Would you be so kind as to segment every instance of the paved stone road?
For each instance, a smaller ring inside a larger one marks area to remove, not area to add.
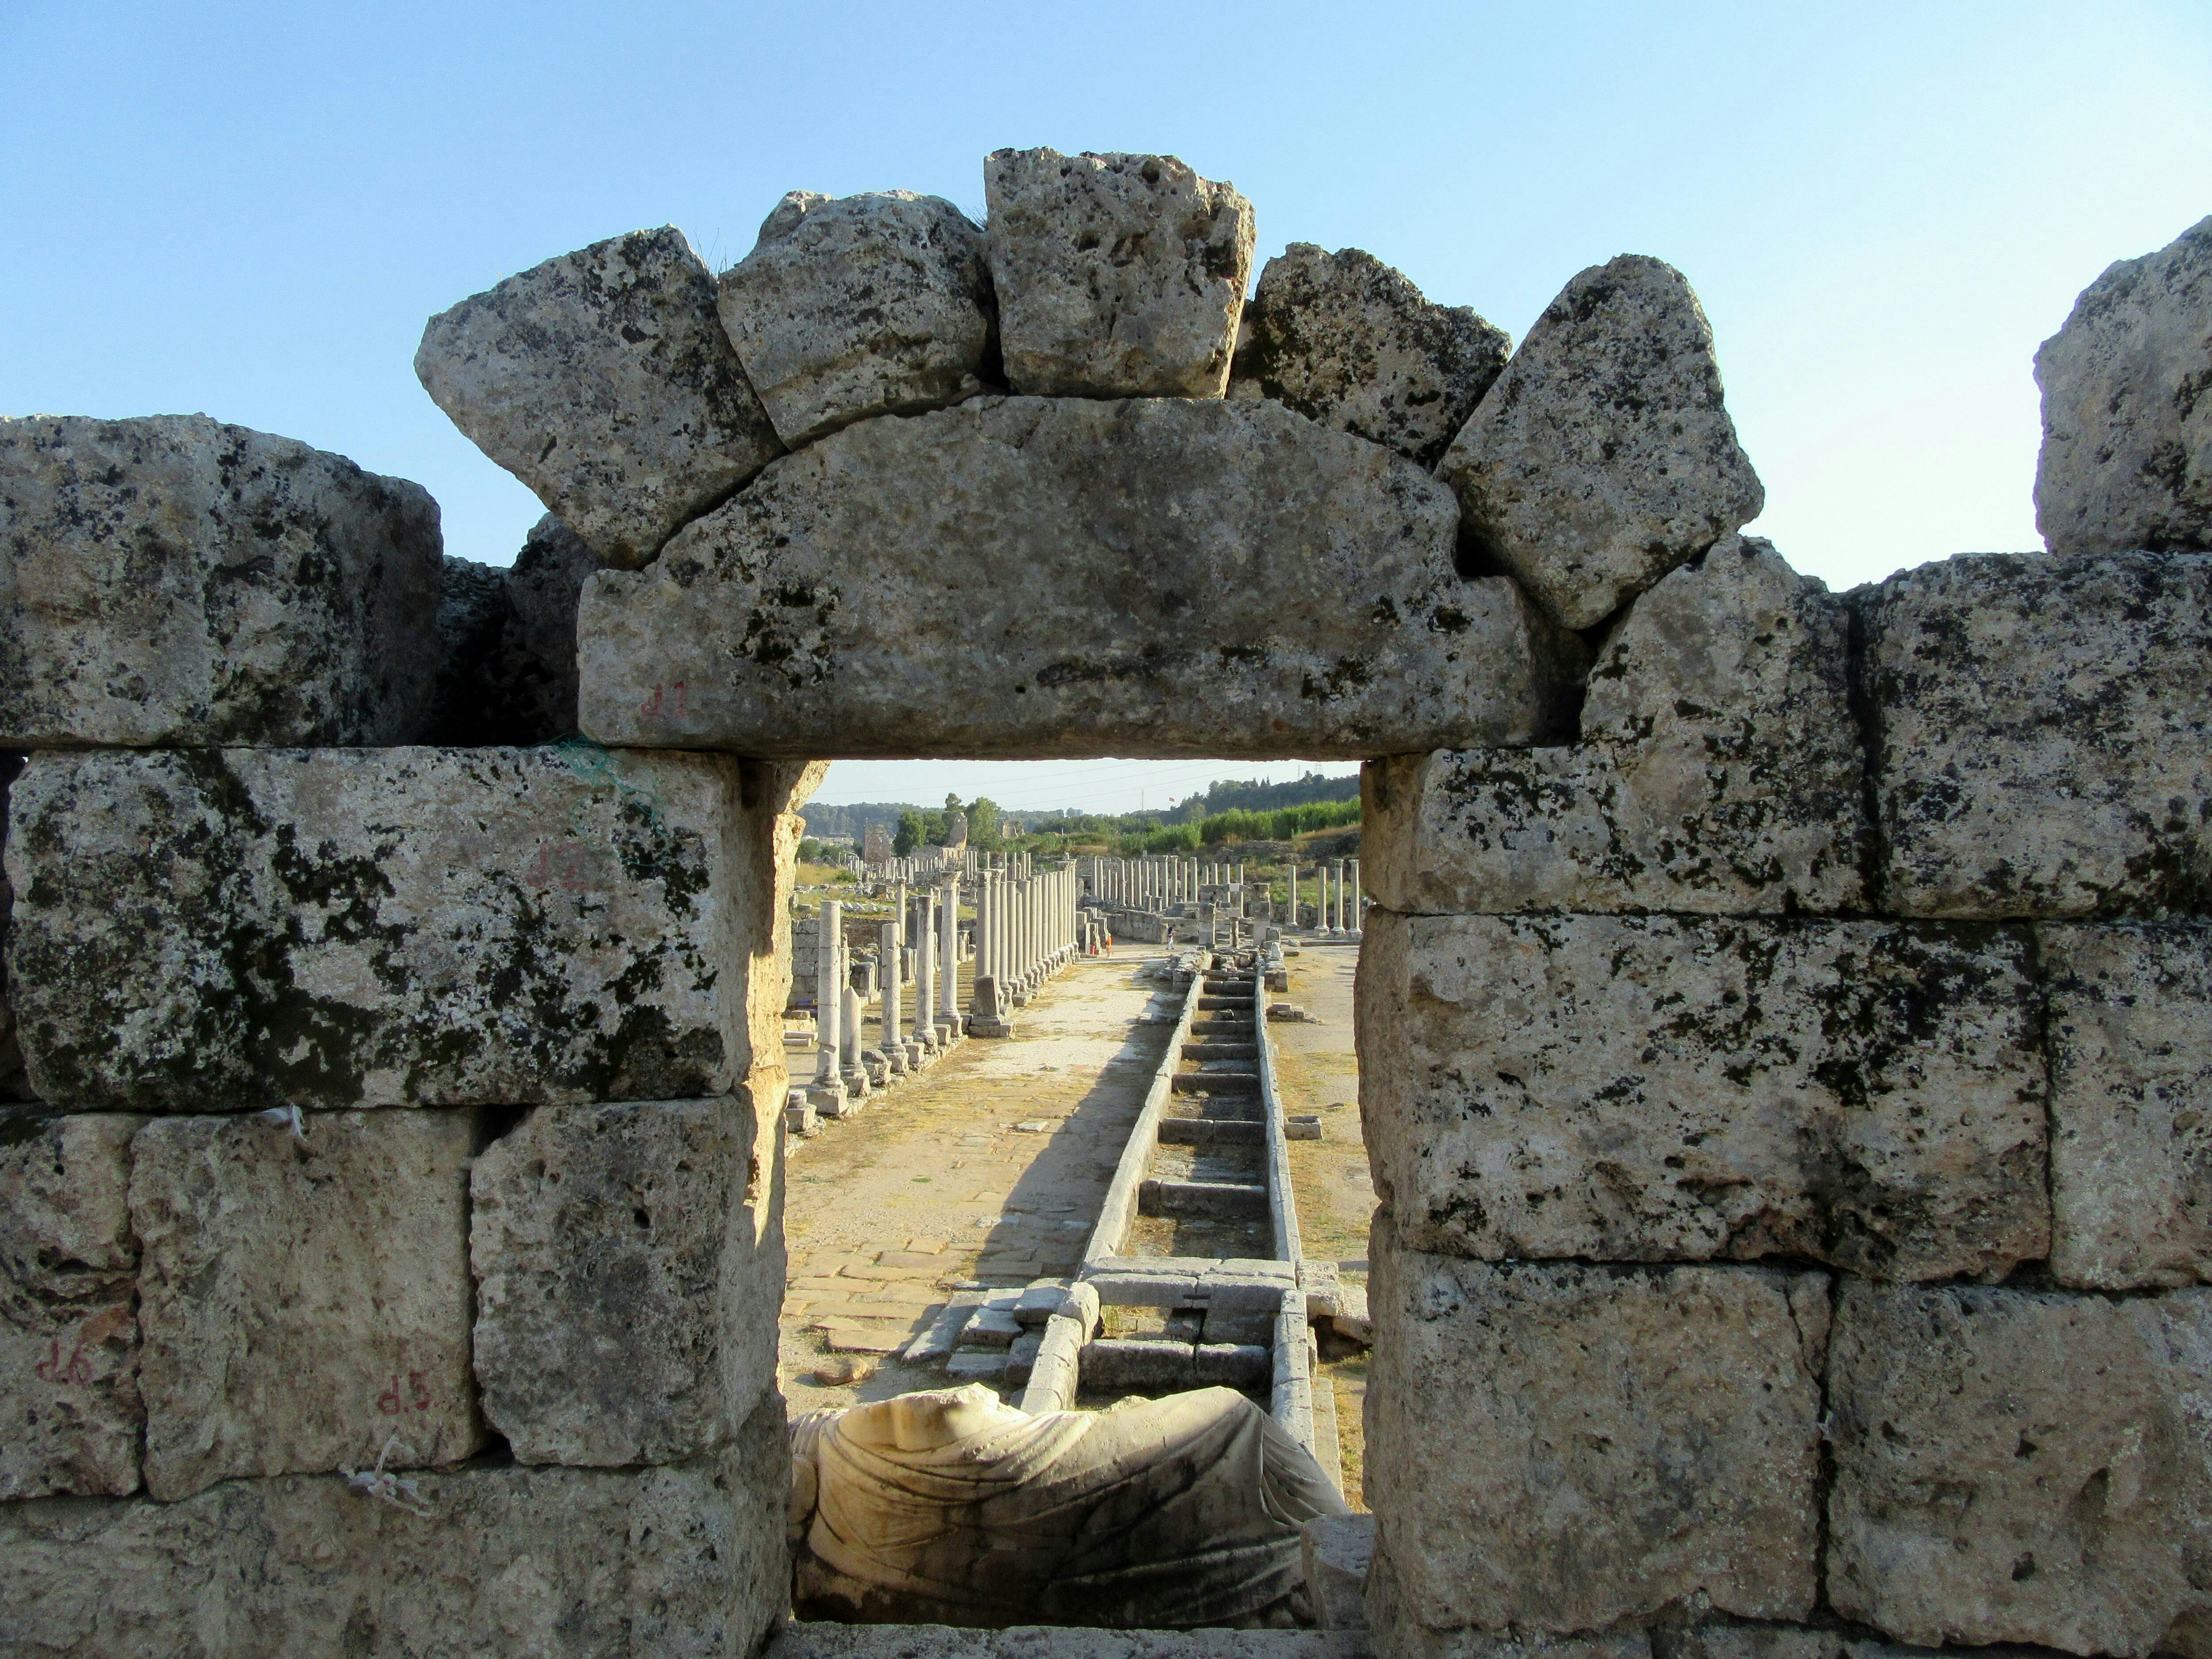
[[[907,1366],[890,1356],[928,1325],[953,1289],[976,1282],[1009,1285],[1073,1272],[1173,1024],[1167,999],[1135,975],[1149,957],[1125,949],[1118,957],[1081,960],[1020,1011],[1012,1040],[970,1039],[923,1078],[872,1100],[868,1110],[791,1148],[784,1222],[791,1262],[781,1328],[781,1385],[793,1413],[947,1384],[942,1370]],[[839,1354],[877,1357],[878,1370],[855,1387],[823,1386],[813,1375]]]
[[[1358,1107],[1358,1070],[1353,1036],[1353,988],[1358,948],[1352,945],[1301,940],[1301,955],[1288,959],[1289,990],[1271,1000],[1297,1001],[1311,1015],[1311,1023],[1277,1023],[1270,1028],[1278,1047],[1279,1081],[1287,1113],[1318,1113],[1324,1130],[1322,1141],[1291,1141],[1288,1149],[1304,1252],[1309,1258],[1338,1261],[1346,1284],[1365,1285],[1369,1225],[1376,1200],[1362,1136]],[[1360,1480],[1364,1460],[1363,1413],[1367,1358],[1362,1351],[1326,1348],[1320,1374],[1334,1387],[1346,1497],[1361,1508]]]

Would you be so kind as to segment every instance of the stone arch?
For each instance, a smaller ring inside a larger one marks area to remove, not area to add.
[[[422,492],[286,442],[195,419],[0,426],[11,634],[0,659],[0,749],[31,757],[10,784],[8,1002],[31,1112],[9,1117],[11,1407],[30,1427],[0,1466],[6,1617],[61,1652],[310,1650],[336,1631],[410,1651],[750,1650],[780,1613],[784,1447],[769,1341],[779,1293],[781,930],[796,820],[822,756],[1209,754],[1364,757],[1374,925],[1359,1037],[1378,1189],[1370,1477],[1381,1545],[1367,1605],[1386,1654],[1553,1637],[1618,1650],[2035,1642],[2085,1653],[2194,1650],[2209,1472],[2193,1415],[2211,1323],[2195,1108],[2208,1058],[2207,542],[2195,427],[2159,425],[2201,358],[2206,230],[2106,275],[2039,361],[2052,416],[2038,500],[2063,555],[1962,558],[1838,599],[1739,531],[1762,498],[1728,421],[1705,319],[1678,273],[1632,256],[1577,276],[1518,349],[1363,256],[1292,245],[1247,304],[1250,206],[1171,157],[994,155],[987,228],[931,198],[790,196],[719,282],[672,229],[621,236],[525,272],[431,321],[416,367],[438,403],[580,541],[576,744],[434,750],[438,547]],[[648,1411],[619,1343],[621,1329],[667,1339]],[[616,1306],[592,1265],[617,1257],[646,1289]]]

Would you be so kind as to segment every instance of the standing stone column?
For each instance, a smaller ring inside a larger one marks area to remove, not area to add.
[[[975,934],[976,945],[971,994],[971,1012],[975,996],[986,979],[996,981],[993,946],[998,896],[995,877],[988,870],[978,874],[975,902]]]
[[[1296,860],[1288,861],[1287,876],[1288,905],[1287,920],[1284,926],[1287,928],[1294,928],[1299,926],[1299,869]]]
[[[1352,859],[1347,865],[1348,929],[1360,932],[1364,926],[1361,907],[1361,886],[1358,859]]]
[[[865,1098],[869,1091],[869,1080],[862,1060],[861,1005],[859,996],[850,981],[850,966],[848,963],[841,999],[840,1043],[841,1047],[841,1073],[849,1097]]]
[[[838,1035],[842,1003],[838,941],[842,929],[842,906],[839,901],[824,900],[817,914],[816,1010],[817,1024],[817,1085],[842,1098]]]
[[[926,1056],[937,1048],[935,1024],[935,972],[934,896],[929,890],[921,890],[915,896],[915,975],[913,1038]]]
[[[882,988],[882,1013],[880,1045],[891,1076],[903,1076],[908,1070],[904,1036],[901,1028],[901,964],[902,953],[900,940],[904,908],[902,890],[894,920],[882,924],[880,948],[887,967]]]
[[[939,921],[938,962],[938,1018],[941,1047],[950,1047],[960,1036],[957,1001],[959,878],[956,872],[946,878]]]

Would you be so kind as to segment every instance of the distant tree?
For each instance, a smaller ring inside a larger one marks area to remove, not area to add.
[[[998,805],[985,797],[979,797],[967,807],[969,843],[981,850],[998,850],[1002,845],[1000,829],[1001,811]]]
[[[902,859],[912,856],[918,847],[925,843],[925,828],[921,812],[915,810],[908,810],[901,812],[898,817],[893,843],[894,856]]]

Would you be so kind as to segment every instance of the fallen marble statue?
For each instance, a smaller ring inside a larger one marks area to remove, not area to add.
[[[971,1386],[807,1413],[792,1423],[791,1538],[796,1559],[795,1609],[799,1619],[989,1627],[1036,1624],[1128,1628],[1279,1626],[1310,1622],[1302,1578],[1299,1526],[1309,1518],[1350,1512],[1310,1453],[1251,1401],[1225,1387],[1123,1402],[1109,1410],[1030,1415],[1003,1403],[989,1388]]]

